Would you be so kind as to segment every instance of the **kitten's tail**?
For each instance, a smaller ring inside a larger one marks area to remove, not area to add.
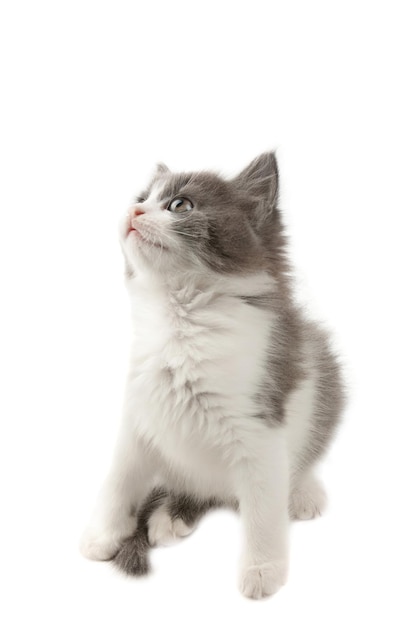
[[[150,545],[148,539],[148,530],[147,523],[151,515],[167,498],[168,494],[164,489],[155,488],[150,494],[138,514],[138,524],[135,533],[130,537],[126,539],[113,561],[114,565],[121,571],[131,576],[143,576],[150,572],[150,567],[149,557]]]
[[[148,538],[148,521],[155,510],[164,504],[173,521],[180,518],[191,529],[207,511],[225,505],[214,498],[205,501],[197,499],[187,494],[173,494],[161,488],[154,488],[139,511],[137,528],[133,535],[126,539],[113,561],[116,567],[128,575],[135,576],[143,576],[150,572],[149,552],[151,548]],[[238,505],[235,501],[225,503],[236,511]]]

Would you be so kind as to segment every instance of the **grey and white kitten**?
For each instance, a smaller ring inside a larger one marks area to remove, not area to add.
[[[288,565],[288,531],[290,519],[311,519],[322,512],[326,496],[315,474],[315,465],[328,447],[341,413],[344,398],[339,369],[325,332],[302,316],[291,293],[283,229],[277,204],[279,182],[275,155],[268,153],[259,156],[234,179],[226,180],[213,173],[173,173],[160,165],[146,190],[135,200],[121,224],[120,235],[126,266],[127,286],[132,304],[133,340],[122,421],[112,466],[100,494],[92,520],[82,539],[82,551],[89,559],[112,560],[126,572],[142,574],[148,569],[147,548],[190,533],[199,516],[211,506],[226,504],[239,510],[245,533],[239,585],[246,597],[259,598],[275,593],[286,581]]]

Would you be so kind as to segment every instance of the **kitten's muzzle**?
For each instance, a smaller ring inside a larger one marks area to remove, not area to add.
[[[137,207],[132,210],[128,212],[128,226],[126,235],[133,231],[137,231],[136,225],[136,221],[138,217],[145,214],[145,211],[138,207]]]

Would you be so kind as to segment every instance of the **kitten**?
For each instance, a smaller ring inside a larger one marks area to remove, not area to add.
[[[126,278],[133,311],[133,342],[121,428],[111,469],[100,494],[92,522],[82,539],[82,551],[88,558],[100,560],[112,559],[127,572],[142,573],[148,569],[147,548],[189,533],[200,515],[211,506],[222,504],[238,508],[243,523],[244,545],[239,588],[247,597],[258,598],[275,593],[287,580],[289,519],[310,519],[321,513],[326,498],[314,468],[328,446],[338,422],[344,400],[339,368],[324,331],[306,319],[293,301],[281,217],[277,206],[279,184],[276,157],[270,152],[259,156],[234,179],[226,180],[213,173],[172,173],[164,166],[159,166],[147,189],[136,200],[121,224],[120,235],[126,266]]]

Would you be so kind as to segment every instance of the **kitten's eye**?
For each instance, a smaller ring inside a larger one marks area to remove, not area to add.
[[[193,205],[189,199],[185,198],[175,198],[175,199],[171,201],[171,202],[167,208],[170,211],[177,213],[183,213],[189,211],[193,209]]]

